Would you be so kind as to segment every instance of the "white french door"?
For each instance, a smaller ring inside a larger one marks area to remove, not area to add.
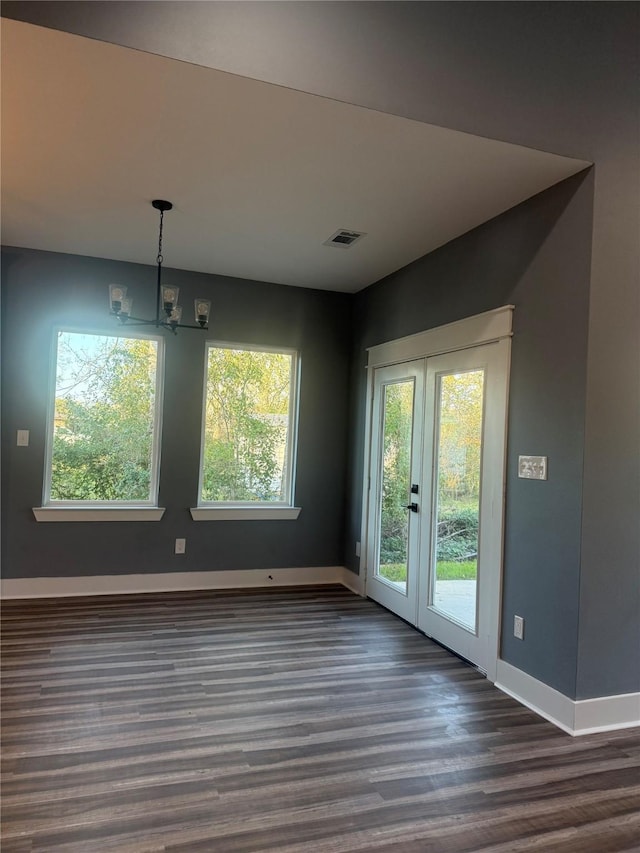
[[[420,495],[414,492],[421,475],[423,437],[421,412],[424,404],[424,361],[415,361],[376,370],[374,378],[374,406],[371,451],[372,466],[371,487],[371,535],[368,539],[367,564],[374,569],[368,577],[367,594],[407,621],[416,624],[416,609],[420,547],[419,503]]]
[[[497,655],[502,547],[503,495],[506,406],[506,379],[499,342],[427,359],[423,466],[425,535],[419,561],[422,584],[417,600],[417,627],[487,672]]]
[[[366,542],[367,595],[494,677],[498,644],[503,515],[503,496],[509,339],[374,369],[371,396],[370,453],[367,531]]]

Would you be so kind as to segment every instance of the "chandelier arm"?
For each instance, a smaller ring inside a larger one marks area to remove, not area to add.
[[[208,330],[208,325],[203,326],[199,325],[193,325],[180,323],[178,326],[179,329],[189,329],[204,330]]]

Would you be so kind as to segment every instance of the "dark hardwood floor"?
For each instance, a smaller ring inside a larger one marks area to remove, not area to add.
[[[458,853],[462,851],[594,853],[640,850],[640,730],[628,730],[573,739],[505,696],[472,669],[381,608],[337,586],[244,592],[209,592],[9,602],[3,605],[3,754],[2,853],[61,851],[68,853],[168,851],[188,853],[398,851],[405,853]]]

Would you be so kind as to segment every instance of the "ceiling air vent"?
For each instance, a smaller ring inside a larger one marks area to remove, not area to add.
[[[347,248],[363,237],[366,236],[364,232],[359,232],[348,230],[340,229],[333,234],[329,239],[325,241],[323,245]]]

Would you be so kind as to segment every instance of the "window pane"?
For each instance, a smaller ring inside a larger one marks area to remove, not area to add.
[[[386,580],[394,583],[405,592],[407,587],[409,514],[407,510],[407,502],[409,498],[414,395],[414,379],[385,386],[382,470],[381,471],[380,544],[379,564],[377,574]]]
[[[154,452],[154,423],[158,342],[153,340],[65,332],[58,332],[57,361],[50,490],[50,500],[57,501],[151,501]]]
[[[290,499],[292,410],[293,393],[292,388],[294,357],[287,353],[209,347],[208,353],[202,488],[201,501],[248,502],[286,502]]]
[[[439,388],[439,413],[438,436],[435,557],[436,561],[433,606],[446,616],[455,620],[472,631],[476,631],[478,543],[483,414],[484,370],[466,372],[440,376]]]

